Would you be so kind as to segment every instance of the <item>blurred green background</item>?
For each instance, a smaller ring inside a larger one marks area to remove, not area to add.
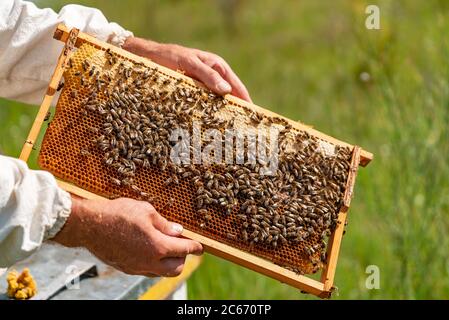
[[[177,43],[218,53],[226,59],[247,86],[255,103],[294,119],[313,125],[319,130],[343,140],[360,145],[375,154],[374,162],[359,172],[353,204],[349,214],[349,226],[343,241],[336,277],[337,299],[416,299],[449,298],[449,212],[449,135],[449,39],[449,1],[365,1],[361,0],[343,1],[310,0],[294,1],[219,0],[183,1],[87,1],[37,1],[40,6],[49,6],[58,11],[64,4],[73,2],[100,8],[110,20],[117,22],[140,36],[163,42]],[[207,254],[204,262],[189,282],[189,297],[196,299],[315,299],[292,288]],[[17,157],[37,111],[36,107],[0,100],[0,152]],[[365,9],[368,4],[379,4],[381,16],[381,30],[366,30],[365,25]],[[380,290],[366,289],[366,269],[371,264],[380,268]]]

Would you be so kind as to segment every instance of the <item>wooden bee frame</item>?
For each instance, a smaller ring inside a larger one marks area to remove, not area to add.
[[[322,271],[320,281],[290,271],[269,261],[207,237],[185,229],[182,236],[196,240],[202,243],[206,251],[210,253],[283,282],[321,298],[329,298],[333,290],[334,277],[345,223],[359,165],[366,166],[373,158],[372,154],[360,148],[338,140],[301,123],[281,117],[287,121],[295,128],[309,133],[333,144],[352,148],[353,154],[342,207],[339,214],[339,221],[329,240],[327,251],[327,262]],[[185,82],[200,86],[204,85],[180,73],[158,65],[145,58],[137,56],[124,50],[100,41],[93,37],[83,33],[76,29],[69,30],[62,24],[57,27],[53,37],[65,43],[64,48],[59,58],[47,91],[20,155],[20,159],[27,161],[35,143],[49,109],[65,67],[74,49],[84,43],[88,43],[98,48],[107,49],[118,55],[143,64],[150,68],[155,66],[175,78],[182,78]],[[80,188],[65,181],[58,180],[59,186],[69,192],[88,199],[103,198],[98,195]],[[226,99],[268,116],[280,117],[279,115],[230,95],[226,95]]]

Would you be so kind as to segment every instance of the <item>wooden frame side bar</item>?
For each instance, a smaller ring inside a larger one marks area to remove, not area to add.
[[[19,159],[27,161],[33,148],[42,126],[42,124],[48,112],[57,89],[59,82],[61,79],[64,71],[64,67],[67,60],[75,47],[75,42],[79,33],[79,29],[73,28],[67,35],[66,44],[58,59],[56,67],[51,79],[45,96],[35,119],[22,149]]]
[[[349,208],[350,200],[353,194],[353,190],[360,160],[361,147],[355,146],[354,148],[344,196],[343,205],[339,213],[338,218],[337,225],[329,240],[327,251],[327,263],[321,274],[321,282],[324,283],[324,291],[331,292],[333,285],[341,243],[344,231],[347,214]]]
[[[181,78],[188,84],[204,87],[203,84],[181,73],[154,63],[150,59],[139,56],[125,50],[99,40],[85,33],[79,33],[76,45],[78,46],[85,42],[89,43],[99,48],[109,49],[116,54],[124,57],[144,64],[150,67],[156,67],[169,76],[176,78]],[[299,122],[291,120],[259,106],[250,103],[229,94],[225,96],[228,101],[235,104],[240,105],[272,117],[278,117],[283,119],[290,123],[293,127],[310,133],[311,134],[329,142],[338,145],[353,148],[353,145],[347,143],[339,140],[314,129],[311,127]],[[60,24],[54,34],[54,38],[63,42],[67,40],[69,31],[65,25]],[[361,159],[360,164],[365,167],[373,158],[373,154],[365,150],[361,150]]]
[[[358,168],[360,160],[361,154],[361,149],[359,146],[355,146],[353,151],[353,155],[351,161],[349,172],[346,184],[344,197],[343,198],[343,205],[341,210],[347,212],[349,209],[351,201],[353,196],[353,192],[355,184],[356,177],[358,172]]]

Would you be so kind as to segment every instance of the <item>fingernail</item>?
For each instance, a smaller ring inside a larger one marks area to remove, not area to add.
[[[218,83],[217,87],[218,91],[223,92],[230,92],[232,88],[231,87],[226,81],[222,81]]]
[[[182,233],[183,229],[183,228],[180,224],[174,223],[173,222],[171,229],[172,227],[172,231],[179,234]]]

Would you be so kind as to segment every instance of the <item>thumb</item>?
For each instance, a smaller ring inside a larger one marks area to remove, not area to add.
[[[176,237],[181,235],[183,228],[180,224],[168,221],[167,219],[163,217],[158,213],[157,212],[154,216],[153,223],[156,229],[167,235]]]

